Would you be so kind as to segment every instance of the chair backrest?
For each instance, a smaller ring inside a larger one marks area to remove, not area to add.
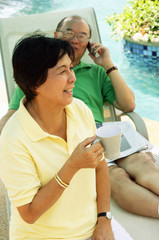
[[[45,32],[47,36],[53,36],[55,30],[58,22],[65,17],[73,15],[78,15],[84,18],[90,25],[92,29],[92,40],[94,41],[101,42],[98,26],[95,13],[93,8],[84,8],[80,9],[65,11],[57,11],[40,14],[36,14],[9,18],[0,18],[0,46],[2,58],[2,61],[7,92],[8,100],[9,102],[13,94],[15,88],[15,84],[13,80],[13,74],[11,60],[12,56],[12,52],[16,42],[23,36],[26,34],[34,32],[38,30]],[[88,63],[92,61],[87,52],[86,52],[83,60]]]
[[[56,11],[47,13],[22,16],[15,17],[9,18],[0,18],[0,46],[2,58],[2,62],[4,71],[5,80],[8,98],[9,102],[13,94],[15,88],[15,84],[13,80],[13,74],[11,60],[12,56],[12,52],[15,44],[20,38],[26,34],[34,32],[38,30],[45,32],[48,36],[52,36],[52,38],[58,22],[65,17],[73,15],[78,15],[85,19],[90,25],[92,30],[92,41],[97,42],[101,42],[101,40],[97,21],[95,12],[93,8],[84,8],[80,9],[63,11]],[[106,121],[119,121],[121,113],[118,115],[115,108],[107,102],[104,108],[106,108],[105,112],[108,110],[110,116],[107,116],[103,119]],[[88,63],[93,62],[89,56],[87,50],[82,60]],[[141,133],[144,136],[148,139],[148,135],[147,132],[146,127],[143,120],[142,120],[142,124],[144,127]],[[141,123],[136,125],[136,116],[135,118],[131,116],[131,119],[135,122],[136,128],[139,131]],[[134,112],[133,115],[134,117]],[[130,113],[129,116],[130,118]]]

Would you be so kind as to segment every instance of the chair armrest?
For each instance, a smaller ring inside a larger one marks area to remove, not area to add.
[[[11,206],[10,202],[7,191],[5,188],[6,197],[5,195],[6,199],[6,204],[7,210],[8,222],[10,222],[11,212]]]
[[[121,114],[122,116],[125,115],[129,117],[133,122],[135,125],[137,131],[148,140],[149,140],[147,129],[144,121],[140,116],[141,115],[139,115],[135,112],[129,112],[127,113],[123,113]]]
[[[108,102],[107,101],[104,105],[104,109],[108,108],[110,112],[110,117],[108,118],[104,118],[104,121],[121,121],[121,116],[127,115],[125,116],[127,116],[131,119],[134,124],[137,131],[144,137],[148,140],[149,140],[147,129],[144,121],[136,112],[129,112],[125,113],[120,110],[117,109],[112,105]]]

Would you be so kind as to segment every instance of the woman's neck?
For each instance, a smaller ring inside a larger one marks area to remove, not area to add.
[[[58,136],[62,138],[66,141],[66,132],[67,124],[66,117],[66,113],[64,108],[59,110],[59,108],[57,109],[54,107],[50,105],[44,106],[44,104],[38,104],[40,103],[36,101],[32,101],[28,103],[27,102],[26,107],[27,109],[31,115],[34,119],[44,131],[50,134]]]

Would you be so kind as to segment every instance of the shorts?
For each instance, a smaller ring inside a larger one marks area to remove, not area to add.
[[[108,160],[110,159],[106,159],[107,165],[108,167],[113,166],[117,166],[117,163],[116,165],[115,160],[113,161]]]
[[[143,150],[140,152],[146,153],[147,152],[151,152],[152,153],[157,165],[159,166],[159,152],[155,153],[157,152],[153,151],[153,149],[151,150]],[[114,162],[117,160],[111,161],[108,159],[106,159],[107,165],[108,167],[112,166],[116,166],[118,165]],[[135,154],[134,152],[133,154]]]

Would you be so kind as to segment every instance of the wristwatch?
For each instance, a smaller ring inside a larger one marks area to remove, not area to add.
[[[112,218],[112,216],[110,211],[106,211],[108,212],[104,212],[98,213],[97,217],[105,217],[109,220],[113,219]]]

